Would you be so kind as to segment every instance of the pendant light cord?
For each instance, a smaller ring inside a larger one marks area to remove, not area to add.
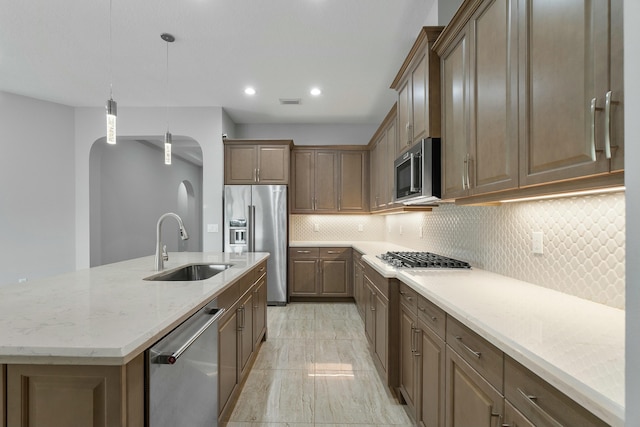
[[[169,100],[170,96],[169,95],[169,41],[166,41],[166,115],[167,129],[167,133],[169,130]]]
[[[109,70],[110,92],[110,99],[114,98],[113,97],[113,86],[112,81],[113,83],[112,60],[112,0],[109,0]]]

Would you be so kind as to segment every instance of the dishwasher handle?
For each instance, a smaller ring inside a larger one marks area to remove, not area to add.
[[[160,354],[154,358],[153,363],[158,364],[171,365],[175,364],[180,357],[203,333],[224,314],[225,310],[224,308],[216,309],[218,308],[213,308],[204,314],[212,316],[209,318],[202,316],[204,323],[176,350],[171,352],[165,352]]]

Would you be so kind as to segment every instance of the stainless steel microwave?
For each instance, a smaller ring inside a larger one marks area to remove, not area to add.
[[[441,146],[439,138],[426,138],[417,143],[395,160],[394,165],[395,184],[394,191],[394,200],[406,205],[427,204],[440,200],[441,194]]]

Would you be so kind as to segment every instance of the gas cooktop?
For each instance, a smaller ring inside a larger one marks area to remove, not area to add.
[[[442,268],[446,269],[453,268],[460,269],[458,268],[469,269],[471,268],[469,263],[446,257],[436,254],[428,252],[388,252],[377,257],[383,261],[395,267],[416,268]]]

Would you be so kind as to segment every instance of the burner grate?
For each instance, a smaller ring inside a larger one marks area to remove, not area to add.
[[[397,267],[422,268],[457,268],[470,269],[471,267],[469,263],[451,258],[428,252],[388,252],[379,256],[379,258],[388,263]]]

